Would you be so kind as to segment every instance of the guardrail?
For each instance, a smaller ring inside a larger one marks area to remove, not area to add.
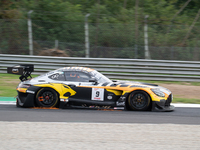
[[[104,58],[92,58],[70,57],[59,57],[41,56],[19,55],[14,55],[0,54],[0,73],[6,73],[6,68],[12,66],[19,64],[34,64],[35,68],[35,72],[32,74],[41,74],[61,67],[74,66],[83,66],[92,68],[97,70],[101,72],[105,75],[112,79],[120,79],[127,80],[125,79],[142,80],[150,80],[173,81],[189,81],[200,82],[200,62],[196,61],[179,61],[159,60],[155,60],[133,59],[126,59]]]

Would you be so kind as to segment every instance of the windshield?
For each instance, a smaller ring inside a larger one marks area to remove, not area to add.
[[[97,79],[99,83],[112,82],[111,80],[102,74],[95,70],[90,73]]]

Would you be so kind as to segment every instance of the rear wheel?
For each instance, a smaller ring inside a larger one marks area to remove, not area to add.
[[[38,106],[43,107],[57,107],[58,103],[59,100],[58,95],[56,91],[50,88],[44,88],[40,89],[37,93],[36,98],[36,102]]]
[[[149,109],[150,108],[151,100],[149,96],[146,92],[142,91],[133,91],[129,96],[128,101],[128,105],[131,110],[137,110],[144,111]]]

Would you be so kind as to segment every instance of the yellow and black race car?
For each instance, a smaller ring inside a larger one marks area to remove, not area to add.
[[[9,73],[21,75],[20,79],[21,81],[17,88],[18,95],[16,101],[16,105],[19,107],[55,107],[66,108],[73,107],[77,108],[116,109],[134,110],[143,111],[147,110],[158,111],[174,111],[174,106],[170,105],[172,98],[172,93],[167,89],[154,84],[143,83],[139,82],[119,81],[113,81],[97,71],[96,70],[84,67],[66,67],[55,70],[42,75],[35,78],[29,78],[34,70],[34,65],[19,65],[17,66],[7,68],[7,72]]]

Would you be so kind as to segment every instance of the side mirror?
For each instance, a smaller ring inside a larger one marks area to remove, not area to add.
[[[119,82],[116,80],[112,80],[112,82]]]
[[[94,82],[94,85],[97,85],[98,83],[96,79],[94,78],[92,78],[88,81],[90,82]]]

